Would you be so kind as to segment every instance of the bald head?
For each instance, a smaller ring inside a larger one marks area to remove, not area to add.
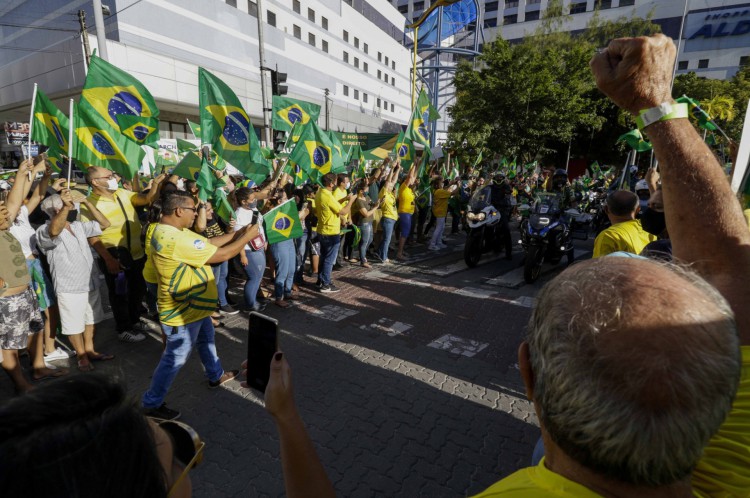
[[[639,200],[636,194],[632,192],[624,190],[619,190],[609,194],[607,198],[607,208],[610,214],[620,217],[625,216],[634,215],[639,204]]]
[[[726,417],[736,390],[740,371],[739,347],[732,312],[718,292],[696,275],[685,270],[644,259],[604,257],[570,267],[541,290],[529,325],[528,340],[534,380],[534,401],[540,414],[541,422],[553,441],[567,455],[590,469],[614,479],[638,485],[661,486],[686,478],[701,455],[704,447]]]

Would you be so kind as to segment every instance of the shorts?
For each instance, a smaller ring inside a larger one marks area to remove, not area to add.
[[[52,283],[43,268],[40,259],[27,259],[26,262],[31,279],[31,286],[37,298],[40,310],[44,311],[48,308],[56,304],[54,294]]]
[[[44,330],[44,322],[34,293],[30,288],[25,291],[15,295],[0,298],[0,335],[0,349],[7,350],[15,350],[27,348],[28,336],[29,332],[36,333]]]
[[[320,256],[321,253],[320,242],[316,231],[316,235],[314,241],[309,239],[307,241],[310,254],[314,256]]]
[[[399,213],[400,231],[400,235],[403,237],[407,237],[410,235],[411,231],[412,218],[413,214],[409,213]]]
[[[85,326],[95,324],[103,320],[103,312],[101,304],[101,295],[98,289],[87,293],[58,293],[57,297],[62,331],[63,335],[74,335],[84,332]]]

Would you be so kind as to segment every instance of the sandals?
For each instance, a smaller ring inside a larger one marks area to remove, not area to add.
[[[94,370],[94,365],[89,362],[85,363],[81,360],[80,359],[77,363],[78,369],[79,371],[84,372],[90,372]]]
[[[91,361],[95,362],[108,361],[115,359],[115,356],[110,354],[101,353],[95,356],[87,353],[87,358]]]

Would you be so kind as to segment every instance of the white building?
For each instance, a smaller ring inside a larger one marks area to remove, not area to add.
[[[332,130],[352,132],[395,132],[408,121],[411,106],[409,73],[412,55],[403,46],[403,16],[386,0],[263,0],[263,11],[266,66],[288,74],[288,96],[321,104],[320,125],[325,126],[324,88],[330,90],[329,121]],[[185,119],[198,120],[198,66],[204,67],[226,82],[235,91],[256,126],[262,126],[262,115],[256,3],[243,0],[104,0],[111,14],[104,18],[109,61],[142,81],[154,96],[161,111],[161,138],[192,138]],[[85,10],[91,48],[97,47],[91,0],[4,0],[0,5],[0,121],[27,122],[34,82],[67,114],[68,98],[78,99],[85,76],[84,55],[77,12]]]

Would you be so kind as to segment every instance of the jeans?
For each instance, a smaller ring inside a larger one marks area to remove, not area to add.
[[[228,260],[211,267],[214,275],[218,293],[218,301],[220,306],[226,306],[227,304],[226,294],[228,283],[227,285],[228,267]]]
[[[127,283],[127,295],[123,296],[117,295],[115,289],[115,280],[116,276],[109,273],[103,259],[99,259],[100,268],[105,277],[105,281],[107,286],[109,301],[111,305],[117,333],[128,331],[132,330],[134,324],[139,323],[141,312],[141,303],[146,292],[145,281],[142,274],[146,258],[144,257],[140,259],[133,261],[129,268],[124,271]]]
[[[254,251],[246,250],[245,252],[247,257],[248,263],[244,268],[248,278],[244,287],[244,292],[245,304],[249,307],[254,308],[257,306],[256,297],[261,284],[262,279],[266,264],[265,252],[262,250]]]
[[[302,236],[294,240],[296,255],[296,266],[294,278],[294,282],[300,284],[304,281],[303,277],[305,261],[305,257],[307,250],[307,241],[308,237],[307,232],[304,232]]]
[[[382,261],[386,261],[388,258],[388,251],[394,227],[396,220],[388,218],[382,218],[381,223],[383,231],[383,239],[380,247],[378,253],[379,256]]]
[[[147,409],[160,407],[168,391],[178,372],[186,362],[194,346],[196,346],[208,380],[214,382],[221,378],[224,372],[217,354],[214,338],[215,333],[210,316],[183,326],[169,326],[161,323],[162,330],[166,336],[166,347],[152,377],[151,385],[142,398],[142,406]]]
[[[274,297],[278,300],[292,293],[292,288],[296,263],[296,251],[294,241],[290,239],[269,245],[275,262],[275,266]]]
[[[321,283],[325,286],[331,285],[331,274],[338,252],[341,241],[341,236],[337,234],[335,235],[319,235],[319,239],[321,248],[321,253],[319,266],[320,270],[319,276]]]
[[[146,303],[150,313],[158,313],[157,302],[158,284],[154,283],[146,282]]]
[[[436,222],[436,226],[432,236],[430,240],[429,247],[437,247],[442,245],[442,236],[444,231],[445,225],[446,217],[439,217]]]
[[[373,228],[372,223],[363,223],[359,226],[361,233],[361,240],[359,248],[360,258],[361,263],[365,263],[367,261],[366,254],[367,250],[373,239]]]

